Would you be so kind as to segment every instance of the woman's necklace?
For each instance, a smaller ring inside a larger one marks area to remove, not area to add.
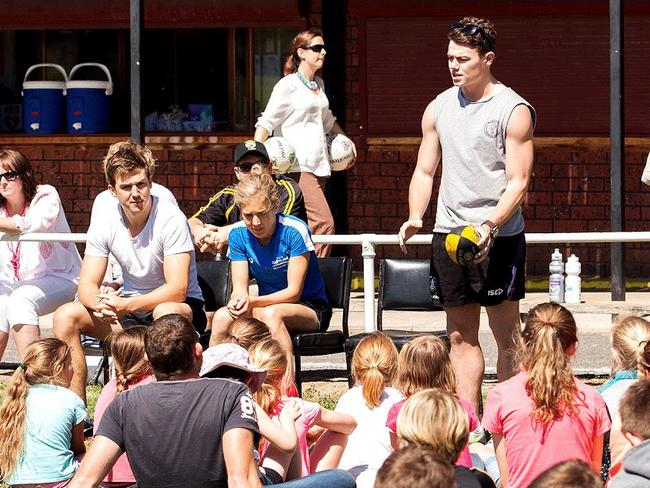
[[[309,80],[304,76],[300,70],[296,70],[298,71],[296,72],[298,77],[305,86],[311,90],[314,91],[318,90],[319,87],[317,82],[314,80]]]
[[[21,241],[17,241],[15,245],[11,245],[8,246],[12,253],[10,261],[14,275],[16,281],[20,281],[20,247]],[[20,216],[24,217],[26,213],[27,207],[27,203],[25,203],[22,211],[20,214]]]

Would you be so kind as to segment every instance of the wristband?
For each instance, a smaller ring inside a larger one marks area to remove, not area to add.
[[[499,226],[493,222],[489,220],[485,220],[481,225],[485,225],[489,227],[491,236],[494,239],[496,239],[499,233]]]

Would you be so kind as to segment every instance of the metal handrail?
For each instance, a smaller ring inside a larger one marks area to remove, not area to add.
[[[366,233],[358,235],[313,235],[314,243],[350,245],[358,245],[362,246],[364,285],[364,326],[367,333],[376,330],[375,317],[375,290],[374,283],[375,279],[374,262],[376,254],[374,245],[399,245],[399,237],[395,234],[378,234]],[[526,233],[526,244],[571,243],[606,243],[619,242],[623,243],[638,242],[650,242],[650,232],[643,231],[639,232],[576,232],[554,233]],[[4,234],[0,233],[0,241],[39,241],[86,242],[86,233],[42,233]],[[408,242],[408,245],[420,245],[431,244],[432,234],[425,235],[414,235]]]

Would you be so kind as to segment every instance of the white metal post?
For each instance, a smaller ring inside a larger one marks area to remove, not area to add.
[[[375,250],[373,239],[377,236],[373,234],[362,234],[362,251],[364,279],[364,323],[366,332],[373,332],[376,330],[375,319],[375,288],[374,284],[375,278],[374,266]]]

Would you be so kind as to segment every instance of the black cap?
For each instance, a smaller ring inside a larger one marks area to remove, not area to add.
[[[234,156],[235,160],[235,165],[237,166],[240,160],[245,156],[249,154],[256,154],[264,158],[268,163],[270,160],[268,153],[265,146],[261,143],[253,140],[247,140],[238,145],[235,150]]]

